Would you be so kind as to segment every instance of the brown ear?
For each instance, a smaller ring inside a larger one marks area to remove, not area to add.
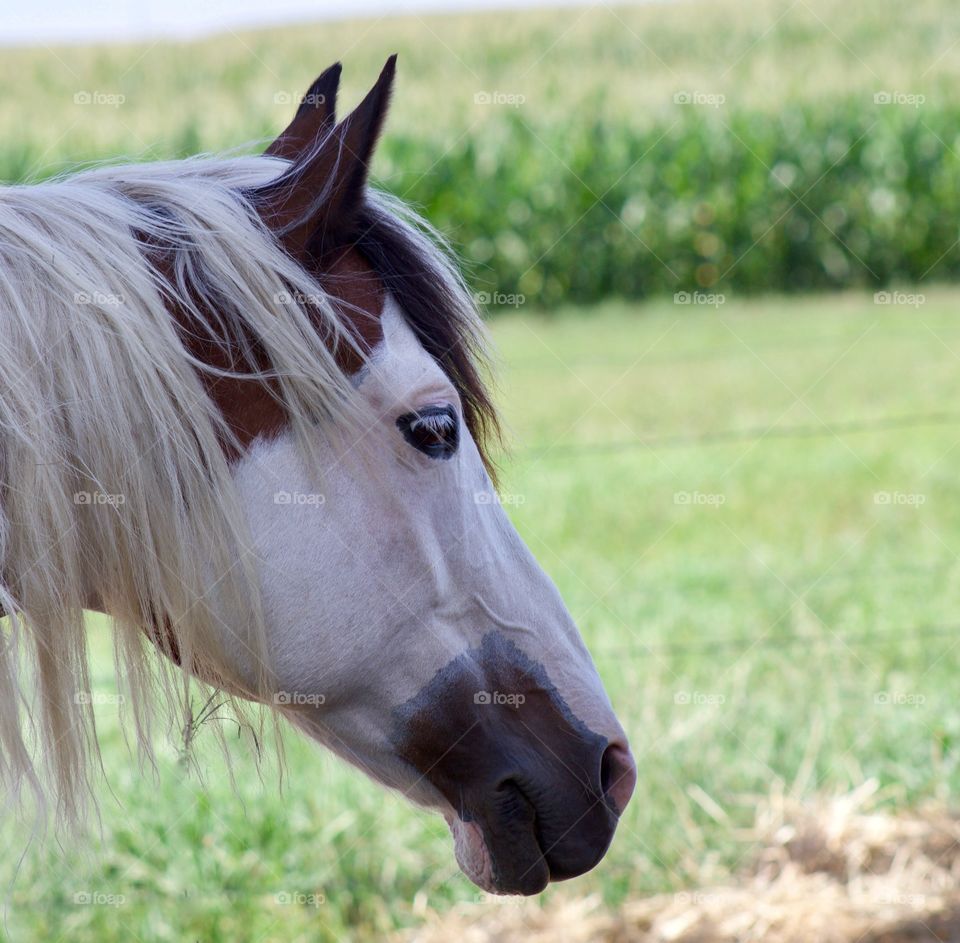
[[[301,100],[300,106],[290,124],[265,151],[265,155],[295,160],[307,151],[320,137],[334,126],[336,98],[342,67],[338,61],[328,68],[315,80]]]
[[[328,134],[296,158],[291,167],[278,178],[248,193],[262,219],[276,234],[289,253],[302,261],[308,257],[308,243],[315,250],[326,245],[347,231],[361,203],[371,156],[384,121],[395,72],[396,54],[387,61],[375,85],[356,109]]]

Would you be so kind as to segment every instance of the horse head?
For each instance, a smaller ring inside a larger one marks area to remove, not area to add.
[[[594,666],[558,591],[524,544],[496,497],[486,451],[496,420],[471,352],[480,333],[469,299],[436,250],[394,216],[366,187],[367,167],[384,118],[394,73],[393,58],[363,102],[338,125],[333,114],[338,66],[316,81],[290,126],[267,152],[290,161],[281,174],[250,194],[260,216],[290,254],[313,273],[335,299],[364,354],[352,377],[370,420],[354,435],[330,450],[321,474],[323,502],[273,503],[278,480],[288,494],[311,495],[311,476],[288,433],[257,439],[234,468],[263,567],[263,590],[277,682],[286,693],[285,711],[301,729],[411,799],[440,809],[451,825],[461,868],[484,889],[535,894],[550,880],[572,877],[592,868],[605,852],[636,781],[632,757]]]
[[[490,892],[529,894],[594,867],[606,850],[636,782],[634,761],[589,654],[555,586],[526,547],[497,499],[490,457],[498,424],[484,380],[482,324],[448,254],[407,210],[368,185],[368,167],[388,106],[395,65],[392,58],[361,105],[339,123],[334,112],[339,65],[319,76],[287,128],[263,155],[98,168],[64,180],[0,190],[0,335],[11,370],[1,398],[0,606],[13,617],[8,643],[0,647],[0,692],[12,712],[26,702],[15,650],[19,638],[31,634],[41,731],[64,796],[71,800],[93,740],[87,678],[83,607],[98,607],[115,618],[118,654],[135,713],[148,706],[147,638],[168,657],[154,661],[271,708],[376,780],[447,817],[464,873]],[[0,776],[36,780],[22,724],[0,723]]]

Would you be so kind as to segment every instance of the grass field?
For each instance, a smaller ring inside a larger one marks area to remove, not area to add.
[[[503,494],[525,539],[557,581],[582,629],[634,745],[641,773],[637,793],[607,859],[593,874],[548,893],[576,895],[599,889],[609,902],[720,878],[750,854],[741,829],[753,820],[752,800],[783,784],[802,795],[845,788],[875,775],[892,806],[951,796],[960,784],[960,719],[956,677],[960,646],[960,505],[955,467],[960,453],[960,409],[953,411],[960,360],[959,290],[931,290],[914,306],[876,305],[868,295],[729,300],[718,308],[655,303],[635,308],[616,304],[499,320],[493,328],[503,356],[502,403],[517,448],[505,466]],[[381,938],[390,928],[415,924],[427,910],[479,895],[457,871],[444,823],[413,810],[293,735],[282,793],[269,766],[259,782],[248,747],[236,741],[234,792],[209,730],[200,735],[204,785],[178,761],[176,742],[161,750],[157,773],[141,772],[127,754],[112,705],[97,708],[108,778],[101,791],[103,834],[31,850],[17,863],[22,833],[5,826],[2,877],[11,906],[1,933],[11,940],[254,943]],[[96,666],[96,688],[108,699],[113,687],[103,626],[93,626],[102,655]]]

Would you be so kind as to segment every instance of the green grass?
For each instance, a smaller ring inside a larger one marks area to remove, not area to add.
[[[866,295],[730,300],[717,310],[659,302],[638,308],[616,304],[544,315],[524,312],[494,325],[504,360],[502,402],[518,448],[505,470],[503,490],[522,535],[557,582],[583,631],[633,743],[640,769],[638,790],[607,859],[595,872],[550,894],[602,892],[608,901],[724,876],[751,853],[739,830],[753,818],[750,800],[784,782],[805,794],[844,788],[875,775],[892,806],[952,796],[960,784],[960,711],[957,707],[960,593],[959,422],[919,422],[901,428],[831,435],[830,424],[941,413],[953,409],[960,356],[959,291],[931,290],[919,308],[878,306]],[[174,744],[161,750],[157,774],[141,773],[127,753],[111,707],[98,708],[109,787],[101,790],[103,835],[30,850],[17,871],[20,832],[7,826],[2,877],[12,905],[5,930],[11,940],[252,942],[380,939],[390,928],[415,924],[426,910],[481,896],[457,871],[445,825],[382,791],[302,739],[290,735],[284,791],[270,768],[259,782],[247,747],[236,741],[236,793],[216,751],[201,751],[206,783],[181,769]],[[773,434],[719,442],[681,444],[669,437],[770,428]],[[103,627],[98,627],[97,689],[112,690]],[[124,896],[117,906],[75,903],[77,893]],[[726,810],[720,821],[703,810],[695,786]],[[924,504],[877,503],[885,493],[922,496]],[[823,435],[792,438],[781,433],[793,427],[819,428]],[[697,493],[712,503],[680,502]]]

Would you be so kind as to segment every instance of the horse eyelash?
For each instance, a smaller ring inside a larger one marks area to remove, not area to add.
[[[411,431],[424,430],[436,435],[441,436],[456,427],[456,418],[446,412],[427,412],[425,413],[417,413],[410,423]]]

